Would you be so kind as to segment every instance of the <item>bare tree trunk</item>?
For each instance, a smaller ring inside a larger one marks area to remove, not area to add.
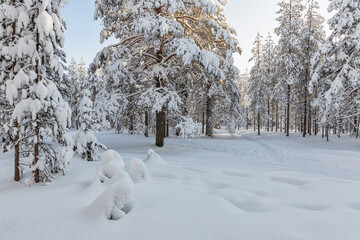
[[[341,135],[342,125],[341,127],[342,123],[342,119],[340,118],[339,117],[338,121],[337,125],[338,123],[337,130],[337,135],[340,139]]]
[[[211,137],[213,137],[214,136],[213,131],[213,127],[212,110],[212,104],[213,100],[211,96],[208,95],[208,92],[211,86],[209,84],[207,87],[207,97],[206,114],[206,136]]]
[[[269,115],[270,117],[270,100],[268,97],[268,114],[267,119],[268,117],[267,124],[267,132],[271,131],[270,130],[270,120]]]
[[[165,146],[164,145],[164,137],[165,139],[164,132],[165,122],[164,115],[164,111],[162,108],[161,110],[156,112],[156,146],[161,147]]]
[[[145,111],[145,131],[144,136],[147,137],[149,136],[149,114],[147,108]]]
[[[311,137],[312,133],[311,131],[312,129],[312,110],[309,102],[308,108],[309,106],[308,117],[308,133]]]
[[[358,135],[358,123],[357,118],[359,117],[355,116],[354,119],[354,128],[353,126],[354,132],[354,136],[357,137]]]
[[[249,128],[249,118],[248,107],[246,107],[246,120],[245,118],[246,122],[246,130],[250,129]]]
[[[283,128],[283,115],[281,115],[280,118],[280,131],[282,134]]]
[[[14,179],[15,181],[19,181],[20,179],[20,172],[19,168],[20,154],[19,139],[19,129],[18,131],[19,126],[17,121],[14,121],[14,128],[17,129],[16,132],[16,134],[14,138],[14,144],[15,142],[14,151],[14,159],[15,157],[14,166]]]
[[[326,128],[326,141],[329,141],[329,126],[327,123]]]
[[[356,138],[359,138],[359,134],[360,120],[360,116],[358,116],[357,127],[357,131]]]
[[[287,120],[286,129],[286,136],[289,136],[290,124],[290,98],[291,88],[289,84],[288,85],[287,101],[287,117],[286,122]]]
[[[278,132],[279,122],[279,116],[278,105],[278,101],[276,101],[276,122],[275,126],[276,124],[275,130],[276,128],[276,132]]]
[[[253,123],[254,127],[254,131],[256,131],[256,119],[255,114],[254,112],[253,119],[254,120]]]
[[[20,179],[20,175],[19,166],[20,156],[19,152],[20,152],[19,142],[20,137],[18,127],[19,129],[19,125],[17,121],[18,120],[14,120],[13,126],[16,131],[16,133],[14,137],[14,144],[15,142],[14,151],[14,179],[15,181],[19,181]],[[16,31],[16,22],[13,22],[12,27],[13,32],[12,33],[12,39],[13,43],[15,41]],[[15,76],[17,74],[16,71],[16,61],[17,60],[13,61],[12,66],[13,75]],[[15,6],[15,0],[12,1],[13,5]],[[15,109],[15,104],[14,107]]]
[[[156,114],[156,146],[161,147],[165,146],[164,145],[165,131],[164,132],[165,126],[165,119],[164,115],[165,115],[164,107],[162,107],[161,110],[157,111]],[[160,77],[156,77],[156,87],[158,88],[162,87],[161,81]]]
[[[258,111],[258,121],[257,119],[258,125],[258,135],[260,135],[260,126],[261,128],[260,123],[261,125],[260,116],[260,111]]]
[[[205,131],[205,111],[203,111],[202,118],[202,133],[206,132]]]
[[[169,120],[167,120],[166,123],[166,137],[169,137]]]
[[[36,116],[36,120],[35,135],[36,142],[34,146],[34,159],[33,163],[34,165],[38,162],[39,158],[39,151],[40,131],[39,126],[40,120],[39,122],[38,116]],[[35,82],[37,85],[39,81],[41,76],[40,77],[39,66],[39,58],[37,58],[36,61],[35,72],[37,76],[36,80],[35,78]],[[39,33],[37,30],[36,35],[36,50],[39,55],[40,55],[40,40]],[[37,184],[40,181],[39,176],[39,169],[36,169],[35,172],[34,179]],[[39,15],[39,12],[36,14]]]
[[[305,92],[304,109],[303,124],[302,128],[303,132],[303,137],[307,136],[306,135],[307,129],[307,120],[308,122],[307,115],[308,114],[307,111],[308,102],[307,104],[308,99],[308,95],[307,86],[305,86]],[[306,76],[307,74],[306,79],[308,75],[308,70],[307,69]],[[304,82],[307,83],[307,80]]]

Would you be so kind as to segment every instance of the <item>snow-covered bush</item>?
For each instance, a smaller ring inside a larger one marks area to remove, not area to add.
[[[109,150],[101,155],[102,162],[100,166],[98,166],[95,178],[92,184],[94,186],[100,187],[100,189],[105,189],[102,192],[87,209],[88,212],[96,216],[104,216],[110,220],[117,220],[121,218],[131,210],[133,206],[134,190],[134,183],[129,174],[124,169],[124,162],[120,155],[115,150]]]
[[[192,138],[200,135],[201,131],[201,125],[200,123],[196,123],[189,117],[187,117],[182,120],[185,120],[179,123],[179,124],[175,126],[175,131],[180,135],[178,136],[182,138],[186,138],[191,137]]]
[[[141,159],[135,158],[133,160],[132,158],[128,171],[134,183],[144,182],[144,181],[148,180],[148,175],[146,167],[144,163]]]
[[[106,147],[98,141],[93,131],[95,123],[94,116],[93,107],[93,103],[90,98],[90,91],[86,90],[83,93],[83,99],[81,100],[79,110],[80,108],[79,119],[80,127],[77,134],[75,138],[75,147],[74,147],[76,151],[80,156],[88,161],[97,161],[99,157],[99,153],[98,153],[100,149],[106,149]]]
[[[89,212],[97,216],[104,216],[110,220],[117,220],[123,217],[132,209],[134,196],[134,184],[132,180],[128,174],[125,171],[121,170],[120,171],[116,171],[111,180],[107,189],[99,196],[95,200],[88,208]]]
[[[119,153],[111,149],[106,151],[102,154],[101,159],[103,163],[104,164],[108,162],[113,161],[113,160],[121,163],[122,164],[122,168],[124,168],[124,162],[122,158],[119,154]]]

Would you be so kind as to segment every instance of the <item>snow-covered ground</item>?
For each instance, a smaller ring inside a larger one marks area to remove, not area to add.
[[[173,137],[166,139],[166,146],[160,149],[153,146],[154,139],[124,134],[118,135],[111,132],[96,134],[100,141],[109,148],[118,151],[128,166],[132,158],[145,159],[148,149],[153,148],[166,162],[148,163],[148,172],[151,179],[146,182],[135,184],[134,208],[122,219],[115,221],[89,215],[86,209],[99,194],[90,184],[95,177],[96,168],[101,162],[86,162],[76,157],[73,160],[66,176],[58,175],[54,182],[46,186],[36,185],[28,187],[12,181],[13,164],[11,154],[0,154],[0,239],[13,240],[41,239],[58,240],[96,240],[100,239],[115,240],[121,239],[188,240],[222,239],[231,240],[360,240],[360,140],[345,136],[340,139],[332,135],[329,143],[317,136],[303,138],[299,135],[293,134],[288,138],[279,133],[265,133],[259,137],[251,131],[239,131],[236,137],[219,133],[215,139],[202,138],[190,140],[184,140]]]

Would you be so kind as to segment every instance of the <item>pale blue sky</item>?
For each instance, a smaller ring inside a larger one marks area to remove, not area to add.
[[[253,42],[258,31],[263,35],[266,36],[268,32],[272,33],[277,24],[275,20],[278,8],[277,4],[280,0],[228,0],[228,4],[225,11],[229,22],[237,31],[240,44],[243,50],[243,55],[234,57],[236,64],[242,72],[251,67],[251,65],[248,61]],[[93,21],[94,5],[95,0],[70,0],[63,11],[63,16],[67,23],[67,30],[65,34],[65,49],[69,62],[72,56],[78,61],[83,57],[88,65],[95,56],[97,52],[101,50],[105,45],[99,44],[99,34],[101,29],[100,22]],[[328,18],[330,16],[327,12],[328,0],[318,0],[320,4],[322,14]]]

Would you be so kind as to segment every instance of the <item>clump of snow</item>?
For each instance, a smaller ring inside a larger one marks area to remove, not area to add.
[[[106,151],[102,154],[101,159],[103,163],[104,164],[111,161],[116,161],[121,162],[121,163],[124,169],[124,162],[122,158],[119,154],[119,153],[113,150],[108,150]]]
[[[152,149],[149,149],[147,153],[147,155],[144,161],[147,164],[159,164],[159,165],[167,163]]]
[[[129,169],[128,170],[129,173],[131,177],[135,184],[136,183],[143,182],[148,180],[148,175],[146,167],[144,163],[141,159],[135,158],[131,160]]]
[[[110,220],[117,220],[123,217],[131,210],[133,206],[134,194],[134,184],[132,180],[128,174],[124,171],[117,171],[111,180],[111,183],[107,189],[99,196],[95,200],[87,209],[90,213],[96,216],[104,216]]]
[[[87,209],[90,214],[96,216],[104,216],[110,220],[117,220],[125,216],[133,208],[134,190],[134,182],[128,173],[124,169],[124,162],[120,155],[115,150],[109,150],[102,154],[102,164],[98,166],[95,178],[92,184],[99,187],[99,183],[105,189]],[[134,174],[137,171],[133,170]]]

